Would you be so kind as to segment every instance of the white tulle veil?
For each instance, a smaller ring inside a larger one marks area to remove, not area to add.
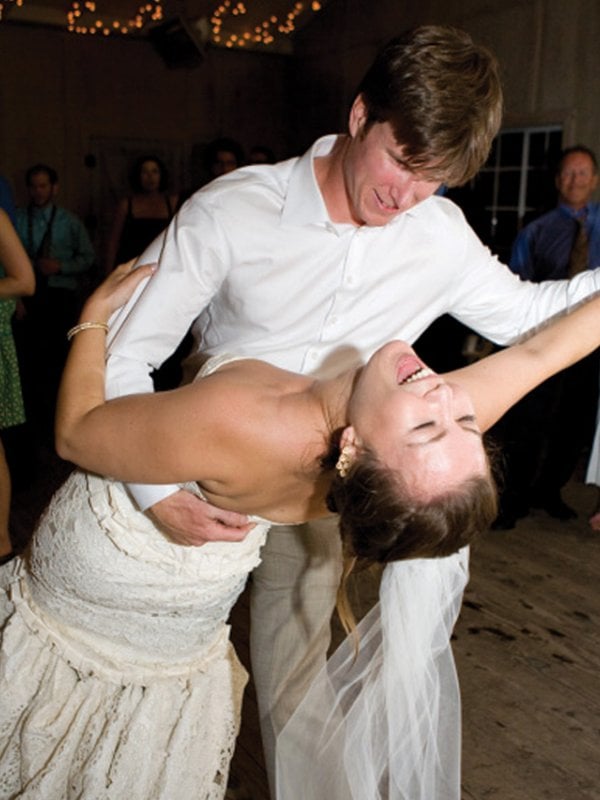
[[[382,577],[379,602],[359,624],[360,650],[356,658],[353,639],[348,636],[330,659],[277,739],[277,800],[460,800],[460,696],[450,639],[461,605],[463,592],[468,579],[468,547],[447,558],[400,561],[386,566]]]

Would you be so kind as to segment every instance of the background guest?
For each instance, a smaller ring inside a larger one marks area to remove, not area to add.
[[[205,165],[208,181],[233,171],[245,164],[245,158],[243,148],[236,140],[226,137],[220,137],[209,144],[206,149],[205,154]]]
[[[18,350],[23,372],[23,386],[28,417],[41,427],[38,432],[51,437],[56,391],[67,351],[66,331],[77,321],[81,301],[87,289],[84,281],[94,264],[95,254],[84,224],[76,215],[55,203],[58,191],[58,175],[52,167],[37,163],[26,171],[26,183],[30,199],[28,207],[17,209],[16,226],[17,232],[32,262],[36,276],[36,293],[24,303],[25,314],[18,327]]]
[[[564,521],[577,515],[562,499],[561,490],[570,478],[585,447],[591,444],[598,400],[598,350],[582,361],[548,380],[517,405],[507,416],[499,430],[504,443],[507,466],[507,477],[501,505],[502,510],[496,528],[512,528],[518,517],[526,515],[532,506],[542,508],[553,517]],[[556,171],[555,182],[558,193],[558,206],[527,225],[516,238],[510,262],[510,268],[524,279],[536,282],[566,278],[600,263],[600,204],[590,200],[598,184],[598,167],[595,154],[582,144],[562,151]]]
[[[16,351],[12,333],[11,321],[15,310],[17,297],[33,294],[35,286],[33,269],[10,220],[4,210],[0,208],[0,429],[3,435],[5,430],[24,423],[25,416]],[[10,475],[1,438],[0,439],[0,563],[10,556],[12,548],[9,532],[9,518],[11,491]]]
[[[132,193],[119,201],[106,248],[105,270],[109,273],[118,263],[123,263],[141,254],[146,247],[167,225],[176,210],[179,200],[178,194],[169,191],[169,178],[166,166],[156,155],[144,155],[137,159],[131,170],[130,179]]]
[[[248,159],[248,164],[272,164],[276,162],[275,154],[270,148],[262,145],[255,145],[250,151]]]

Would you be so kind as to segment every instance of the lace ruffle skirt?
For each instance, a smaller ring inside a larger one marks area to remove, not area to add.
[[[241,702],[247,676],[229,642],[226,609],[233,600],[231,585],[225,580],[226,601],[221,622],[213,618],[202,646],[183,648],[176,654],[156,645],[141,649],[138,642],[132,643],[132,631],[120,641],[120,619],[117,618],[115,637],[75,624],[69,616],[78,607],[71,596],[63,614],[39,601],[44,595],[39,563],[45,563],[35,549],[28,563],[19,558],[0,569],[0,799],[27,798],[28,800],[216,800],[225,796],[228,770],[240,722]],[[37,550],[53,552],[45,571],[59,560],[54,539],[50,546],[37,543]],[[258,561],[258,543],[247,544],[246,562]],[[54,576],[50,586],[56,587],[59,577],[61,596],[70,589],[65,576]],[[156,548],[144,570],[158,563]],[[131,553],[123,553],[123,540],[120,540],[120,556],[131,560]],[[154,586],[160,611],[161,586]],[[78,492],[81,475],[71,480]],[[171,573],[171,583],[183,578]],[[59,540],[64,524],[55,532]],[[121,564],[115,553],[115,569]],[[50,526],[42,521],[45,534]]]

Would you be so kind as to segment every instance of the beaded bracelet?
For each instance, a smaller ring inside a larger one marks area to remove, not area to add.
[[[99,322],[83,322],[73,327],[67,332],[66,336],[68,341],[69,341],[77,334],[82,331],[92,329],[101,329],[108,333],[109,327],[107,323]]]

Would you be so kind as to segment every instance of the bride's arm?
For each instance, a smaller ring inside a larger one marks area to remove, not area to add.
[[[81,323],[92,323],[73,336],[58,396],[55,434],[57,450],[60,456],[86,469],[126,481],[142,481],[148,483],[181,482],[191,480],[217,479],[229,467],[234,450],[229,441],[234,435],[227,411],[235,400],[234,391],[225,399],[209,379],[171,392],[128,396],[105,402],[105,325],[114,310],[125,303],[139,282],[150,275],[154,267],[143,266],[131,271],[130,265],[124,265],[113,272],[85,303],[81,316]],[[210,465],[210,475],[205,474],[202,464]]]
[[[464,368],[447,374],[447,379],[461,384],[469,393],[473,400],[479,425],[483,431],[489,429],[504,413],[527,393],[551,376],[586,356],[600,346],[600,295],[578,306],[568,314],[559,318],[528,339]]]

